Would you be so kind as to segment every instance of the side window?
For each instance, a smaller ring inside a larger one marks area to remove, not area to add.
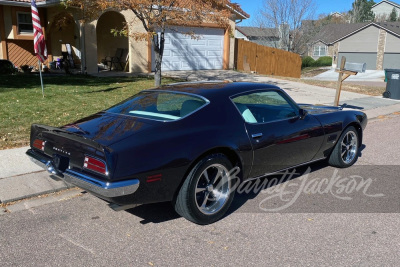
[[[232,99],[245,121],[249,123],[262,123],[285,119],[291,118],[297,116],[297,111],[292,105],[285,97],[284,95],[277,91],[260,91],[238,96]]]

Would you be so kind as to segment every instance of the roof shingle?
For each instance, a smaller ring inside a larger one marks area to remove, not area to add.
[[[321,41],[327,44],[332,44],[346,36],[356,32],[368,26],[374,25],[377,27],[382,28],[399,36],[400,38],[400,22],[382,22],[378,23],[374,22],[364,23],[340,24],[329,24],[325,26],[316,34],[314,38],[313,37],[314,42]]]

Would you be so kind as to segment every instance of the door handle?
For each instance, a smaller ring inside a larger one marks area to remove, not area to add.
[[[264,135],[262,133],[258,133],[256,134],[252,134],[252,138],[255,139],[262,137]]]

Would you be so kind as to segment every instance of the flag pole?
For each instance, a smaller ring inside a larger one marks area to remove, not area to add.
[[[40,60],[38,60],[39,69],[41,84],[43,99],[44,97],[44,90],[43,81],[42,77],[41,64]]]

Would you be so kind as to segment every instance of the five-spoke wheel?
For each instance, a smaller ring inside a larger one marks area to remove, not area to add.
[[[189,220],[199,224],[207,224],[212,223],[220,219],[227,211],[233,199],[235,193],[233,189],[234,179],[229,175],[232,168],[231,162],[222,154],[212,154],[199,161],[191,171],[185,180],[177,196],[175,203],[175,209],[179,214]]]
[[[329,158],[329,164],[335,167],[343,168],[348,167],[354,164],[357,159],[358,155],[359,147],[359,139],[357,131],[352,125],[344,131],[340,137]]]

